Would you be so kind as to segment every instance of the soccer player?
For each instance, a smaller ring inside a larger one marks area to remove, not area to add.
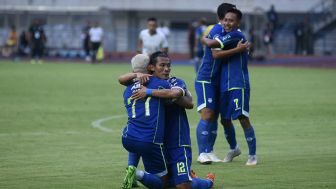
[[[238,119],[243,128],[249,151],[248,159],[246,163],[248,166],[257,164],[256,147],[256,139],[254,129],[251,124],[249,118],[249,107],[250,89],[248,69],[247,65],[248,63],[248,55],[246,51],[228,57],[225,59],[226,63],[222,63],[220,83],[220,105],[221,121],[225,128],[232,128],[231,133],[228,134],[227,138],[231,149],[224,160],[226,162],[230,162],[233,158],[241,153],[237,144],[235,136],[235,132],[231,120]],[[220,45],[222,49],[230,49],[235,47],[240,40],[246,41],[244,34],[238,29],[241,21],[242,15],[241,11],[237,9],[231,9],[225,14],[224,21],[224,28],[227,33],[225,36],[214,38]],[[216,50],[212,52],[215,58],[222,58],[221,52]]]
[[[140,82],[135,82],[127,87],[124,93],[124,102],[128,115],[128,121],[127,126],[123,129],[122,141],[124,148],[128,151],[140,155],[144,164],[146,173],[142,172],[136,172],[134,167],[129,166],[127,169],[126,183],[122,187],[126,189],[130,189],[136,173],[139,181],[150,188],[163,188],[168,178],[167,173],[165,154],[165,150],[163,148],[163,144],[165,121],[165,103],[163,99],[149,96],[143,99],[138,100],[131,98],[133,92],[139,89],[141,85]],[[156,57],[156,61],[152,61],[148,66],[153,75],[148,81],[147,86],[154,89],[159,89],[161,88],[170,89],[170,84],[165,80],[169,78],[170,68],[170,63],[168,58],[163,55]]]
[[[175,102],[167,106],[166,107],[166,125],[165,132],[164,145],[167,149],[168,162],[168,167],[170,178],[170,185],[180,189],[187,188],[202,189],[206,189],[212,187],[214,180],[214,173],[209,173],[206,179],[193,178],[191,183],[191,173],[190,169],[191,163],[191,153],[190,130],[187,116],[185,110],[185,108],[189,109],[193,108],[192,98],[190,93],[187,89],[184,81],[177,78],[173,77],[168,80],[170,83],[173,89],[178,89],[182,90],[185,95],[176,99]],[[135,99],[140,99],[147,96],[147,90],[152,90],[151,95],[152,96],[167,98],[175,98],[169,93],[173,90],[154,90],[143,87],[141,90],[135,92],[132,96]],[[138,69],[144,70],[144,68],[140,68]],[[156,53],[152,54],[155,55]]]
[[[198,22],[198,25],[195,31],[196,52],[196,56],[194,60],[195,65],[195,69],[196,73],[197,73],[203,57],[204,53],[204,46],[202,42],[202,38],[207,28],[206,24],[206,20],[205,18],[201,18]]]
[[[139,35],[138,46],[138,52],[143,54],[147,54],[149,56],[153,53],[159,51],[161,51],[167,53],[168,51],[168,42],[166,38],[162,33],[158,32],[157,31],[157,19],[155,18],[149,18],[147,21],[147,29],[142,30]]]
[[[204,57],[201,65],[199,68],[195,82],[195,88],[198,99],[197,100],[197,111],[201,113],[201,118],[198,124],[196,132],[197,138],[198,147],[199,155],[197,161],[202,164],[208,164],[212,162],[220,162],[221,160],[214,154],[213,149],[217,134],[217,121],[219,113],[218,100],[219,102],[219,83],[220,61],[215,61],[212,55],[211,48],[209,47],[205,47]],[[217,9],[217,15],[220,22],[222,22],[226,11],[236,6],[228,3],[224,3],[219,5]],[[219,23],[212,26],[212,29],[208,28],[210,31],[207,37],[210,39],[214,39],[217,36],[223,35],[223,30],[222,25]]]

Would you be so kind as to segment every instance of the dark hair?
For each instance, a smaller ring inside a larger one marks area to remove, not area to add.
[[[238,9],[234,8],[227,11],[228,14],[229,12],[232,13],[236,14],[237,17],[240,21],[242,18],[242,12]]]
[[[150,55],[149,65],[153,65],[155,66],[157,62],[157,58],[160,57],[164,57],[169,58],[168,54],[164,52],[158,51],[154,52],[154,53]]]
[[[157,22],[157,19],[153,17],[151,17],[147,19],[147,22],[152,21]]]
[[[220,20],[222,20],[224,17],[227,11],[231,9],[236,8],[236,5],[228,3],[222,3],[222,4],[218,6],[217,11],[217,15]]]

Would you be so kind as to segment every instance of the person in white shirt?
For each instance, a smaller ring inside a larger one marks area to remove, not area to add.
[[[149,18],[147,21],[147,28],[149,29],[142,30],[139,35],[138,46],[138,52],[149,56],[153,53],[157,51],[161,51],[167,53],[168,53],[168,42],[166,38],[162,33],[158,32],[157,31],[157,19],[155,18]]]
[[[95,63],[96,59],[96,55],[99,48],[102,44],[103,34],[103,29],[100,27],[98,22],[95,22],[94,26],[89,30],[90,40],[91,54],[92,58],[91,59],[92,63]]]

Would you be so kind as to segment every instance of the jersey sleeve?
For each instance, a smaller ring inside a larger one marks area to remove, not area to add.
[[[166,37],[162,35],[162,48],[168,48],[168,41]]]
[[[238,43],[241,39],[245,39],[244,38],[239,32],[231,32],[226,35],[221,37],[219,36],[215,37],[215,41],[216,40],[220,43],[221,47],[221,49],[222,49],[227,46],[234,43]]]
[[[221,25],[220,24],[216,24],[216,26],[215,24],[209,33],[208,38],[211,39],[215,39],[217,37],[221,36],[222,31],[223,29]]]

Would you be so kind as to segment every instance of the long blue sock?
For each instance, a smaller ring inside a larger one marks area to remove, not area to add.
[[[249,155],[256,155],[256,139],[254,129],[252,126],[247,129],[244,129],[244,132],[246,140],[248,145],[249,151]]]
[[[232,123],[229,127],[224,127],[224,134],[226,139],[230,146],[230,149],[235,149],[237,144],[235,132],[235,129]]]
[[[131,166],[129,165],[136,167],[137,167],[140,159],[140,156],[137,154],[130,152],[129,151],[128,158],[128,165]]]
[[[208,151],[207,146],[208,148],[208,144],[209,128],[210,127],[209,122],[206,121],[202,119],[201,118],[197,127],[196,133],[198,146],[199,152],[199,154],[204,152],[207,153]]]
[[[210,127],[208,141],[208,146],[209,144],[208,148],[210,152],[214,150],[213,149],[217,136],[218,122],[216,121],[218,120],[214,121],[210,123]]]
[[[138,181],[142,183],[142,184],[150,189],[163,189],[164,185],[160,177],[156,175],[152,174],[144,173],[143,177],[141,178],[143,179],[138,179]]]
[[[212,187],[213,183],[213,182],[207,179],[195,178],[193,178],[192,181],[192,189],[208,189]]]

